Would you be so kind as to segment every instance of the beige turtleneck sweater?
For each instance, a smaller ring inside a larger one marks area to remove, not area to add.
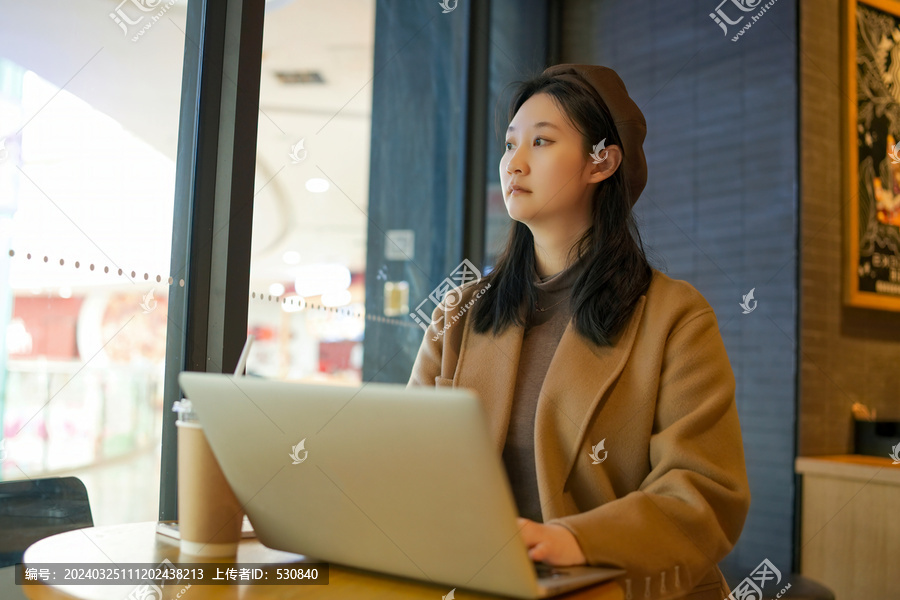
[[[534,441],[535,413],[541,387],[558,344],[571,317],[569,298],[572,286],[583,269],[583,264],[579,262],[550,277],[541,278],[535,273],[534,278],[538,296],[537,305],[546,311],[535,311],[534,317],[526,323],[518,366],[518,372],[506,440],[502,456],[520,516],[539,522],[543,522],[535,471],[535,450]]]

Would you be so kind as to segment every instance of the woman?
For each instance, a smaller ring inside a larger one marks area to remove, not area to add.
[[[750,499],[734,393],[735,381],[713,310],[698,290],[649,266],[630,210],[647,182],[642,146],[647,127],[643,115],[614,71],[595,65],[558,65],[520,86],[511,103],[505,152],[498,167],[506,206],[513,223],[509,242],[490,275],[452,290],[436,310],[417,356],[408,385],[469,387],[479,395],[498,450],[502,455],[521,517],[518,522],[531,559],[555,565],[612,565],[629,571],[619,581],[631,597],[722,599],[730,592],[716,564],[730,552],[741,533]]]

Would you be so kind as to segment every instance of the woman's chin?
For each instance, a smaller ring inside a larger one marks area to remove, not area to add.
[[[508,209],[508,213],[511,219],[515,221],[521,222],[524,224],[526,223],[531,213],[520,210],[516,210]]]
[[[511,219],[524,223],[531,219],[536,211],[526,202],[521,199],[516,199],[514,198],[506,204],[507,211]]]

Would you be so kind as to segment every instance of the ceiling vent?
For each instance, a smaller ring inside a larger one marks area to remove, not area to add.
[[[289,85],[312,83],[325,83],[319,71],[276,71],[275,74],[281,84]]]

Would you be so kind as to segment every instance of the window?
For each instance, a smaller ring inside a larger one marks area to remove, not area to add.
[[[156,519],[157,514],[168,288],[183,285],[183,278],[169,272],[185,9],[169,1],[148,12],[132,3],[92,7],[79,2],[56,6],[52,14],[33,2],[6,7],[0,30],[0,218],[3,250],[0,256],[0,339],[6,343],[0,358],[0,477],[6,480],[62,475],[78,475],[87,486],[96,525]]]

